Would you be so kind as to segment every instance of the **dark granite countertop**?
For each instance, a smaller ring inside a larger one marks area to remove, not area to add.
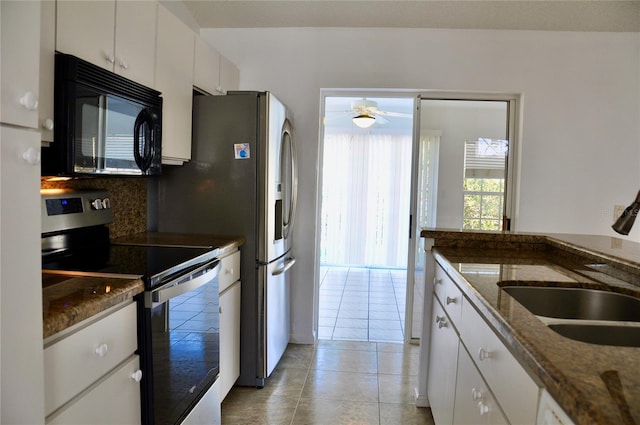
[[[90,277],[57,273],[43,273],[43,338],[47,338],[122,302],[129,300],[144,290],[144,282],[139,279],[122,278]],[[111,243],[118,243],[144,245],[181,246],[196,247],[219,247],[219,256],[224,256],[237,250],[245,242],[243,237],[231,236],[167,233],[151,233],[144,232],[114,239]]]
[[[555,332],[502,290],[499,285],[523,285],[581,287],[610,290],[640,297],[640,244],[616,238],[601,236],[465,232],[453,230],[426,229],[421,232],[422,237],[434,239],[433,253],[436,259],[459,285],[466,296],[485,317],[536,381],[543,386],[577,424],[640,424],[640,348],[589,344],[566,338]]]
[[[131,299],[144,290],[144,283],[141,279],[88,277],[43,273],[43,338],[45,339],[101,312],[111,307]]]

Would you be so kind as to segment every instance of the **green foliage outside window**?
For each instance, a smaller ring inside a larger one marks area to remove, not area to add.
[[[464,202],[463,225],[463,229],[484,230],[501,230],[503,210],[504,194],[504,179],[488,178],[464,178]]]

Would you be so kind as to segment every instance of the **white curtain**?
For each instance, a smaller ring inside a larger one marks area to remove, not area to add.
[[[324,142],[321,247],[321,264],[406,268],[408,247],[412,141],[410,135],[342,134],[326,134]]]

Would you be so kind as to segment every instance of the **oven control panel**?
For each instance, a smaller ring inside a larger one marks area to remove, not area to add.
[[[82,190],[60,189],[41,189],[42,209],[41,213],[42,219],[42,233],[51,233],[83,227],[108,224],[114,222],[109,193],[105,190]]]

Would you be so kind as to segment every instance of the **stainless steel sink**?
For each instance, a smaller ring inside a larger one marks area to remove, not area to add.
[[[563,319],[640,322],[640,299],[623,294],[608,291],[578,288],[520,286],[504,286],[503,290],[535,315]]]
[[[640,347],[640,327],[633,326],[600,325],[578,324],[564,324],[550,324],[549,328],[565,337],[583,342],[602,345],[634,347]]]

